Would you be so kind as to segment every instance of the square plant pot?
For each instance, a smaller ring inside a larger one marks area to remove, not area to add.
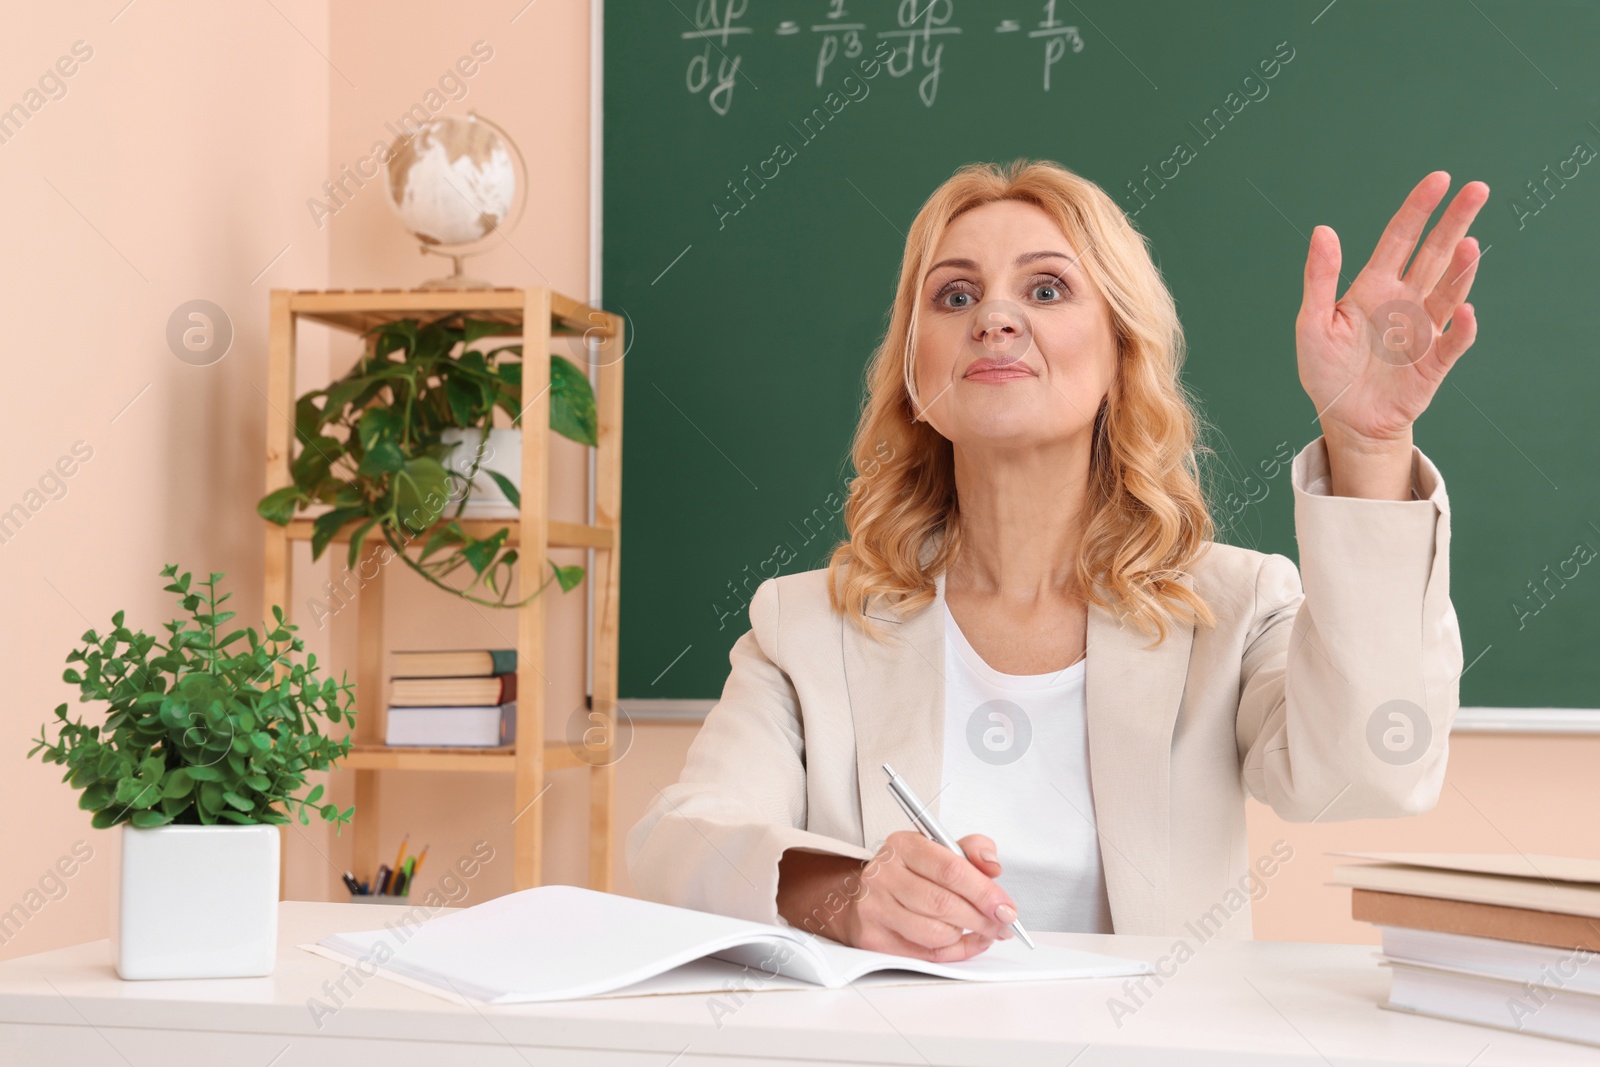
[[[518,428],[492,428],[477,472],[471,483],[471,492],[462,510],[462,518],[496,518],[515,517],[518,512],[500,486],[487,472],[492,470],[502,475],[521,491],[522,430]],[[440,432],[440,441],[455,446],[446,465],[465,478],[484,438],[482,429],[451,427]],[[453,517],[460,501],[458,496],[452,498],[444,512],[446,518]],[[460,490],[460,483],[452,481],[452,490]]]
[[[272,972],[276,957],[280,856],[280,829],[272,824],[215,826],[187,825],[140,829],[124,824],[118,893],[113,911],[113,940],[118,972],[123,979],[219,978],[264,976]]]

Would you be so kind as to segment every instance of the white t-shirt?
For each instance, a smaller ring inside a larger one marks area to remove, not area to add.
[[[937,809],[941,823],[955,839],[979,832],[995,840],[1002,872],[997,881],[1016,901],[1021,923],[1030,931],[1113,932],[1090,789],[1084,681],[1086,658],[1058,672],[1039,675],[1009,675],[994,670],[973,650],[946,606],[943,776]]]

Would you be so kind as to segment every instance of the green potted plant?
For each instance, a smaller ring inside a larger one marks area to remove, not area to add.
[[[218,572],[194,592],[190,574],[168,564],[161,572],[190,616],[166,623],[168,643],[124,626],[124,611],[115,612],[110,633],[84,632],[81,647],[68,652],[63,679],[80,687],[80,702],[99,701],[108,705],[104,723],[93,725],[69,718],[67,702],[54,709],[60,727],[52,741],[43,729],[28,754],[67,768],[63,779],[81,792],[79,807],[92,812],[94,828],[122,827],[122,853],[114,931],[118,972],[124,979],[256,976],[270,973],[276,954],[280,831],[293,816],[306,825],[312,810],[341,829],[355,810],[322,802],[323,785],[305,789],[307,773],[329,769],[350,750],[349,733],[337,740],[323,732],[323,724],[354,724],[353,685],[319,678],[315,654],[293,661],[304,645],[278,605],[273,605],[274,626],[261,638],[253,628],[218,634],[235,612],[218,610],[230,594],[217,595]]]
[[[410,318],[373,327],[371,348],[341,379],[298,398],[293,419],[300,450],[290,466],[291,484],[262,497],[257,512],[267,520],[286,526],[298,510],[316,504],[330,507],[313,521],[311,544],[315,561],[340,529],[353,522],[347,566],[355,568],[366,538],[376,529],[398,557],[430,583],[471,601],[491,607],[517,607],[535,598],[555,579],[566,592],[583,579],[583,567],[550,564],[551,573],[528,598],[508,604],[509,572],[519,553],[505,546],[506,528],[480,539],[469,536],[459,521],[478,476],[497,408],[508,414],[514,433],[521,433],[522,368],[520,344],[486,347],[484,340],[515,329],[505,324],[451,316],[425,323]],[[551,355],[549,428],[590,447],[598,443],[595,399],[586,374],[568,359]],[[512,507],[520,507],[519,486],[498,470],[482,468]],[[455,513],[426,539],[415,559],[406,553],[415,538],[439,522],[454,501]],[[469,584],[458,588],[443,580],[464,564],[474,573]],[[480,581],[497,595],[493,600],[472,593]],[[473,451],[470,464],[452,462],[453,453]]]

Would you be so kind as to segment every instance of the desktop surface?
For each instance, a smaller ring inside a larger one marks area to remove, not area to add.
[[[512,1006],[461,1004],[375,976],[350,975],[344,965],[296,948],[334,932],[375,929],[396,921],[399,907],[284,901],[280,906],[279,958],[274,974],[261,978],[123,982],[115,974],[110,942],[102,940],[0,963],[0,1059],[9,1064],[139,1065],[232,1062],[289,1067],[359,1063],[378,1055],[388,1067],[455,1062],[511,1065],[538,1062],[598,1064],[805,1063],[1128,1065],[1178,1063],[1236,1065],[1358,1063],[1497,1067],[1600,1063],[1600,1049],[1384,1010],[1389,978],[1373,946],[1188,939],[1194,954],[1174,966],[1175,938],[1034,932],[1037,941],[1155,961],[1168,976],[1131,993],[1120,978],[1015,983],[861,984],[845,988],[624,997]]]

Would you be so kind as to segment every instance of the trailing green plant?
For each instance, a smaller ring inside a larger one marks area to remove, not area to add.
[[[167,622],[168,644],[125,627],[123,610],[112,615],[113,629],[102,637],[91,628],[82,635],[83,646],[68,653],[65,680],[80,687],[80,702],[103,701],[109,706],[102,726],[69,719],[67,702],[54,709],[60,727],[54,742],[42,730],[29,754],[68,768],[63,780],[82,791],[78,807],[94,812],[92,826],[103,829],[125,822],[142,829],[170,824],[288,823],[293,812],[304,825],[324,792],[320,784],[301,794],[308,772],[328,770],[351,748],[349,734],[337,740],[323,733],[319,722],[354,724],[353,685],[319,679],[314,652],[301,664],[291,658],[305,646],[277,604],[272,607],[275,625],[262,639],[252,627],[219,637],[219,627],[236,613],[217,609],[232,594],[216,595],[216,584],[225,574],[212,573],[202,592],[190,592],[191,574],[169,564],[160,573],[175,580],[164,589],[177,594],[192,618]],[[325,802],[314,810],[341,829],[355,811]],[[228,647],[246,637],[250,648],[230,652]],[[275,681],[274,673],[281,665],[291,668]]]
[[[585,568],[548,562],[553,571],[528,598],[508,604],[509,575],[519,551],[506,547],[506,527],[480,539],[469,536],[459,521],[481,463],[496,409],[506,411],[513,427],[522,427],[522,344],[479,348],[481,340],[515,329],[504,324],[451,316],[423,324],[411,318],[373,327],[369,351],[341,379],[298,398],[293,422],[302,447],[290,467],[292,483],[262,497],[256,509],[264,519],[287,526],[298,509],[321,502],[332,507],[313,521],[311,547],[316,560],[339,531],[353,522],[347,565],[354,569],[367,536],[376,528],[399,558],[432,584],[471,601],[493,607],[518,607],[537,597],[555,579],[566,592],[581,582]],[[598,442],[595,399],[586,374],[568,359],[550,356],[549,426],[565,437],[592,446]],[[448,460],[459,443],[443,441],[442,434],[451,427],[483,431],[469,471],[457,470]],[[485,470],[514,506],[521,508],[518,488],[496,470]],[[472,580],[460,589],[442,580],[464,564],[474,572]],[[415,560],[406,552],[416,537],[434,527]],[[481,581],[497,595],[493,601],[470,592]],[[453,517],[439,523],[452,502],[460,498]]]

